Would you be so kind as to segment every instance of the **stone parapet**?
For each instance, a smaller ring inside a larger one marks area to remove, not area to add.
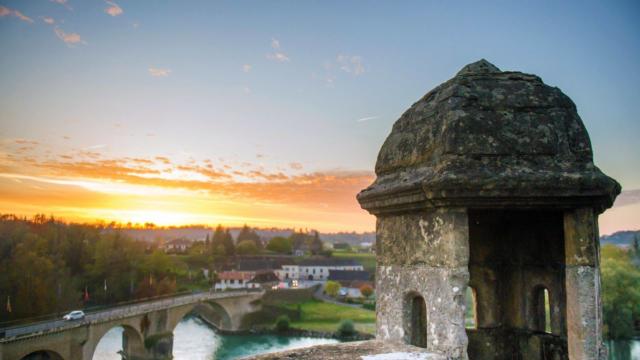
[[[245,357],[244,360],[289,360],[293,359],[316,360],[325,360],[329,359],[334,360],[405,360],[447,360],[447,357],[437,354],[428,352],[421,348],[396,342],[386,342],[374,340],[317,346],[255,356]]]

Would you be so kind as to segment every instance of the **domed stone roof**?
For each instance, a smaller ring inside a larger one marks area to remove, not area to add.
[[[502,71],[484,59],[461,68],[455,77],[433,89],[411,107],[397,120],[379,153],[375,169],[377,177],[374,183],[357,195],[362,207],[374,213],[433,206],[496,207],[533,207],[542,206],[563,207],[592,206],[602,210],[610,206],[620,190],[619,184],[602,173],[594,164],[589,136],[576,110],[575,104],[557,88],[546,85],[538,76],[518,72]]]

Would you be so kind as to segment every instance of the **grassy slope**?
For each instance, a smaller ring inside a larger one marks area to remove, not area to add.
[[[341,321],[348,319],[353,320],[357,330],[360,331],[373,334],[375,331],[375,312],[373,311],[328,303],[314,300],[306,302],[300,304],[301,312],[301,320],[296,322],[292,322],[291,326],[297,328],[322,331],[336,331]],[[290,309],[297,309],[298,304],[287,304],[286,307]]]

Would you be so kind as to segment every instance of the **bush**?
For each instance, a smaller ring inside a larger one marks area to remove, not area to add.
[[[341,287],[341,286],[338,282],[332,281],[327,281],[325,285],[325,289],[324,289],[326,294],[332,297],[336,297]]]
[[[355,332],[355,327],[353,321],[349,319],[345,320],[343,320],[340,324],[338,328],[338,335],[341,337],[348,337],[354,335],[356,331]]]
[[[277,318],[275,325],[276,330],[279,332],[285,332],[289,330],[290,326],[290,321],[289,317],[285,315],[282,315]]]
[[[364,303],[363,306],[364,309],[375,311],[376,307],[376,303],[374,302],[372,303]]]
[[[366,298],[370,297],[373,293],[373,288],[369,285],[367,284],[363,284],[359,289],[362,295]]]

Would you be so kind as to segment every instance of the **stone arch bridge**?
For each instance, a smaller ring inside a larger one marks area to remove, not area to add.
[[[64,321],[58,320],[12,328],[0,329],[0,336],[4,332],[4,337],[0,338],[0,360],[38,360],[43,359],[62,360],[91,360],[98,343],[107,332],[116,327],[123,327],[123,358],[128,360],[165,359],[172,358],[174,328],[188,313],[195,313],[215,327],[224,331],[242,330],[242,319],[246,314],[260,310],[263,291],[230,291],[223,292],[199,293],[122,306],[88,314],[83,321]]]

